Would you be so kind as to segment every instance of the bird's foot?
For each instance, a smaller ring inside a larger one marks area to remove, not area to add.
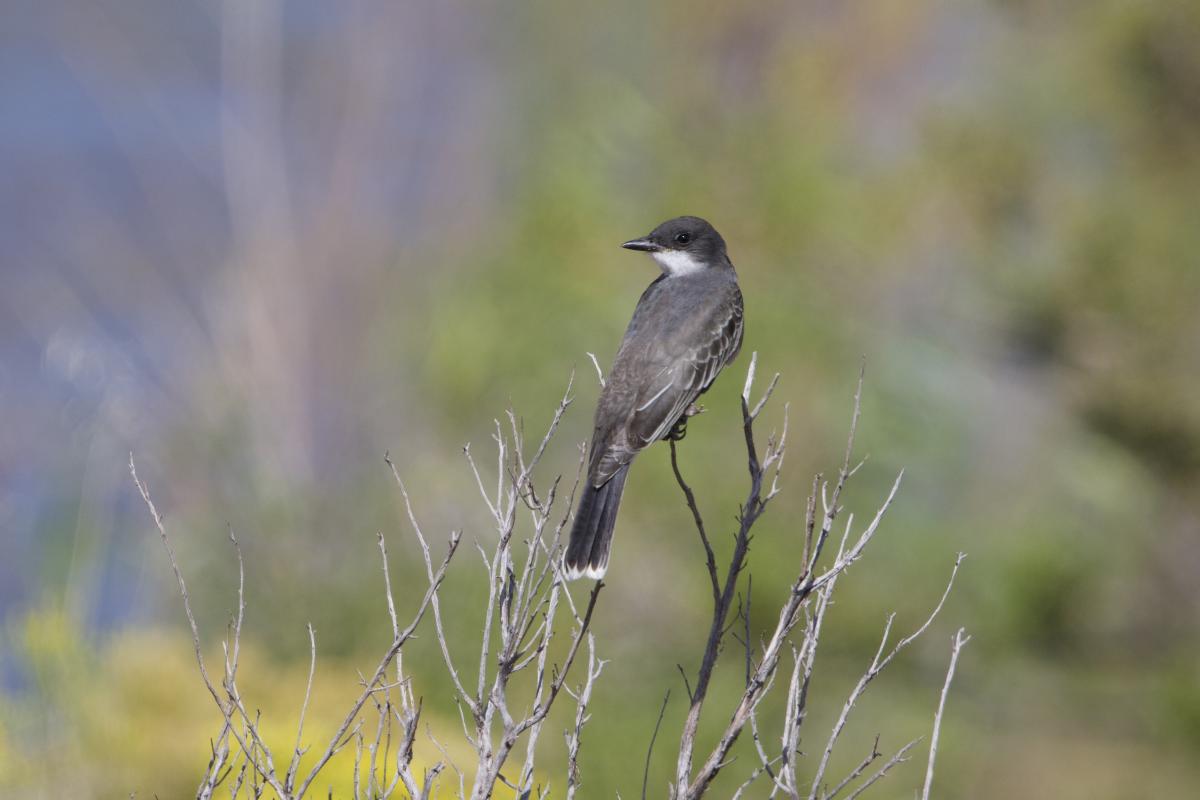
[[[677,442],[683,440],[686,435],[686,429],[687,423],[690,417],[698,415],[704,411],[704,406],[692,402],[672,427],[663,440]]]

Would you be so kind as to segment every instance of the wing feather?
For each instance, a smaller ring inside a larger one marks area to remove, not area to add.
[[[671,369],[672,381],[655,395],[651,402],[639,404],[630,422],[630,427],[643,447],[666,436],[687,408],[704,392],[709,388],[725,365],[733,360],[740,348],[742,333],[742,305],[738,303],[731,307],[729,316],[712,329],[712,338],[694,349]]]
[[[620,403],[630,410],[624,422],[609,429],[604,447],[593,452],[589,476],[594,486],[602,485],[647,446],[665,437],[691,404],[711,386],[723,368],[737,356],[741,346],[743,334],[743,311],[740,293],[737,293],[727,312],[715,320],[706,339],[679,358],[663,365],[644,387],[624,387],[633,391]]]

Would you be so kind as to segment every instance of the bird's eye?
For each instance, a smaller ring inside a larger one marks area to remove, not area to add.
[[[677,244],[682,245],[688,244],[691,240],[691,234],[687,232],[681,232],[675,235],[674,240]]]

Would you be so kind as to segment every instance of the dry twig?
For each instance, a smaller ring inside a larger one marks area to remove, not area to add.
[[[766,640],[754,652],[749,626],[749,574],[739,639],[744,649],[745,688],[716,742],[697,768],[694,763],[701,717],[741,575],[746,568],[753,527],[779,489],[778,479],[786,448],[787,406],[780,435],[769,436],[760,461],[753,427],[779,382],[776,373],[759,401],[752,401],[758,354],[752,354],[742,395],[743,427],[750,483],[747,498],[740,510],[733,550],[724,573],[718,568],[708,532],[694,493],[681,474],[676,447],[672,444],[672,467],[704,549],[714,608],[693,691],[689,686],[690,705],[681,737],[671,794],[676,800],[702,798],[718,774],[731,763],[731,749],[748,724],[758,762],[734,794],[739,798],[764,774],[772,781],[771,796],[828,800],[846,790],[881,755],[876,748],[830,792],[823,792],[824,776],[833,752],[851,711],[868,685],[903,649],[926,630],[943,607],[962,556],[956,562],[945,592],[925,623],[884,655],[892,618],[888,621],[878,653],[847,701],[825,745],[805,796],[799,788],[800,731],[804,720],[819,637],[839,577],[863,555],[897,493],[902,475],[898,476],[873,518],[857,536],[853,536],[853,514],[847,518],[840,546],[830,566],[820,569],[822,555],[841,512],[843,490],[862,464],[852,466],[854,442],[861,413],[863,375],[860,371],[844,458],[832,485],[816,476],[803,527],[800,570]],[[780,660],[785,649],[791,649],[793,661],[783,700],[785,714],[778,752],[769,753],[760,734],[756,712],[779,680]],[[850,795],[855,797],[905,758],[914,741],[905,747]],[[797,646],[790,637],[803,619],[802,638]]]
[[[385,537],[378,536],[392,641],[327,742],[306,767],[305,727],[317,665],[316,632],[308,626],[310,663],[295,739],[284,774],[277,773],[272,751],[260,734],[260,718],[249,715],[236,683],[244,607],[244,572],[239,547],[237,551],[239,574],[238,609],[224,653],[224,673],[219,687],[210,676],[187,587],[163,519],[130,458],[130,472],[156,525],[178,584],[202,681],[223,717],[197,797],[206,800],[227,777],[231,796],[259,797],[267,786],[282,800],[295,800],[310,795],[327,764],[348,745],[354,744],[353,795],[388,799],[399,789],[412,800],[430,797],[438,774],[451,765],[459,777],[458,796],[467,797],[465,770],[454,764],[430,731],[430,739],[443,758],[418,776],[412,766],[422,707],[402,666],[402,652],[430,608],[439,649],[458,696],[474,723],[466,738],[478,755],[469,797],[490,798],[498,784],[510,785],[523,797],[532,797],[538,738],[583,643],[587,641],[587,676],[577,693],[574,727],[568,734],[567,797],[573,796],[579,784],[579,753],[592,690],[605,662],[599,659],[589,628],[603,583],[596,583],[583,605],[571,596],[557,556],[575,490],[560,504],[558,477],[540,489],[533,476],[570,403],[570,383],[547,430],[531,454],[526,452],[521,421],[509,411],[507,428],[496,421],[497,452],[496,494],[488,493],[480,470],[466,449],[469,467],[499,534],[492,548],[484,551],[487,574],[486,620],[480,642],[478,678],[469,690],[454,662],[438,593],[461,538],[461,531],[452,532],[445,557],[436,564],[396,464],[385,458],[403,497],[405,511],[418,543],[425,568],[426,589],[408,625],[401,624],[393,591]],[[510,689],[519,676],[527,676],[533,703],[520,711],[510,706]],[[525,742],[525,753],[515,785],[501,771],[519,742]],[[564,616],[570,632],[561,666],[551,660],[552,642],[560,635]],[[517,551],[519,524],[526,513],[532,525],[521,556]],[[584,452],[581,448],[576,487],[582,470]]]
[[[573,720],[564,732],[567,748],[564,793],[569,800],[580,792],[580,756],[593,688],[604,667],[590,627],[603,582],[595,583],[584,601],[573,596],[560,564],[561,541],[585,464],[586,448],[580,447],[574,483],[561,501],[561,479],[535,483],[534,474],[571,402],[569,383],[544,434],[530,452],[521,420],[511,411],[495,422],[496,470],[494,492],[468,447],[463,448],[470,474],[496,531],[491,545],[477,544],[485,569],[484,619],[471,676],[458,667],[438,594],[463,533],[451,532],[445,557],[436,563],[397,465],[386,456],[421,554],[426,588],[409,622],[402,626],[393,590],[386,539],[377,535],[392,641],[328,741],[306,767],[305,730],[317,666],[316,634],[309,625],[309,669],[294,742],[282,776],[276,770],[273,753],[260,734],[260,717],[249,713],[237,685],[245,580],[241,551],[231,532],[239,568],[238,608],[223,646],[223,672],[219,685],[210,677],[186,584],[165,524],[130,458],[130,471],[158,530],[182,598],[201,679],[223,717],[197,797],[207,800],[227,778],[231,798],[260,796],[269,789],[282,800],[305,798],[331,760],[353,743],[353,797],[388,798],[398,792],[413,800],[427,800],[447,766],[457,775],[457,797],[485,800],[503,785],[522,798],[547,797],[550,788],[534,784],[540,736],[556,699],[565,691],[575,700]],[[830,789],[824,778],[850,715],[869,685],[906,647],[929,628],[945,604],[963,556],[959,554],[940,600],[919,627],[887,649],[894,616],[888,616],[877,652],[845,702],[801,791],[801,732],[806,716],[818,645],[840,576],[863,556],[900,487],[901,473],[869,522],[857,532],[852,513],[847,515],[834,557],[825,565],[822,556],[843,512],[842,493],[861,465],[851,463],[861,408],[861,371],[843,461],[832,483],[816,475],[799,536],[801,558],[787,596],[757,646],[752,639],[750,578],[747,567],[754,526],[777,493],[787,444],[788,408],[785,404],[779,435],[771,434],[760,451],[753,428],[780,381],[776,373],[757,402],[752,397],[758,356],[753,354],[740,402],[749,486],[739,513],[728,564],[720,567],[695,493],[683,476],[676,442],[670,444],[672,469],[701,542],[714,607],[693,683],[680,665],[689,701],[669,793],[677,800],[701,798],[733,760],[732,748],[749,725],[756,760],[732,796],[742,798],[758,780],[770,781],[769,797],[854,800],[906,759],[919,739],[904,745],[868,777],[866,771],[882,757],[877,735],[867,755]],[[466,741],[474,752],[474,765],[456,764],[427,725],[427,738],[442,757],[417,775],[414,757],[423,705],[403,667],[403,652],[428,612],[444,668],[450,677]],[[699,749],[701,720],[725,636],[736,627],[745,683],[714,743]],[[970,639],[958,630],[933,726],[922,800],[929,799],[942,716],[960,650]],[[757,711],[778,685],[783,719],[777,739],[763,737]],[[569,672],[586,641],[586,672],[575,690],[567,687]],[[667,701],[665,697],[646,757],[642,796]],[[784,654],[790,652],[790,668],[781,669]]]

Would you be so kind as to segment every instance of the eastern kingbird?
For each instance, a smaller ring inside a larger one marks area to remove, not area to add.
[[[708,222],[697,217],[685,216],[666,221],[645,237],[625,242],[623,248],[649,253],[663,271],[640,298],[597,403],[587,477],[564,558],[568,578],[601,578],[606,571],[617,512],[630,464],[640,451],[657,440],[682,438],[694,401],[711,386],[721,369],[738,355],[743,335],[743,300],[724,240]]]

